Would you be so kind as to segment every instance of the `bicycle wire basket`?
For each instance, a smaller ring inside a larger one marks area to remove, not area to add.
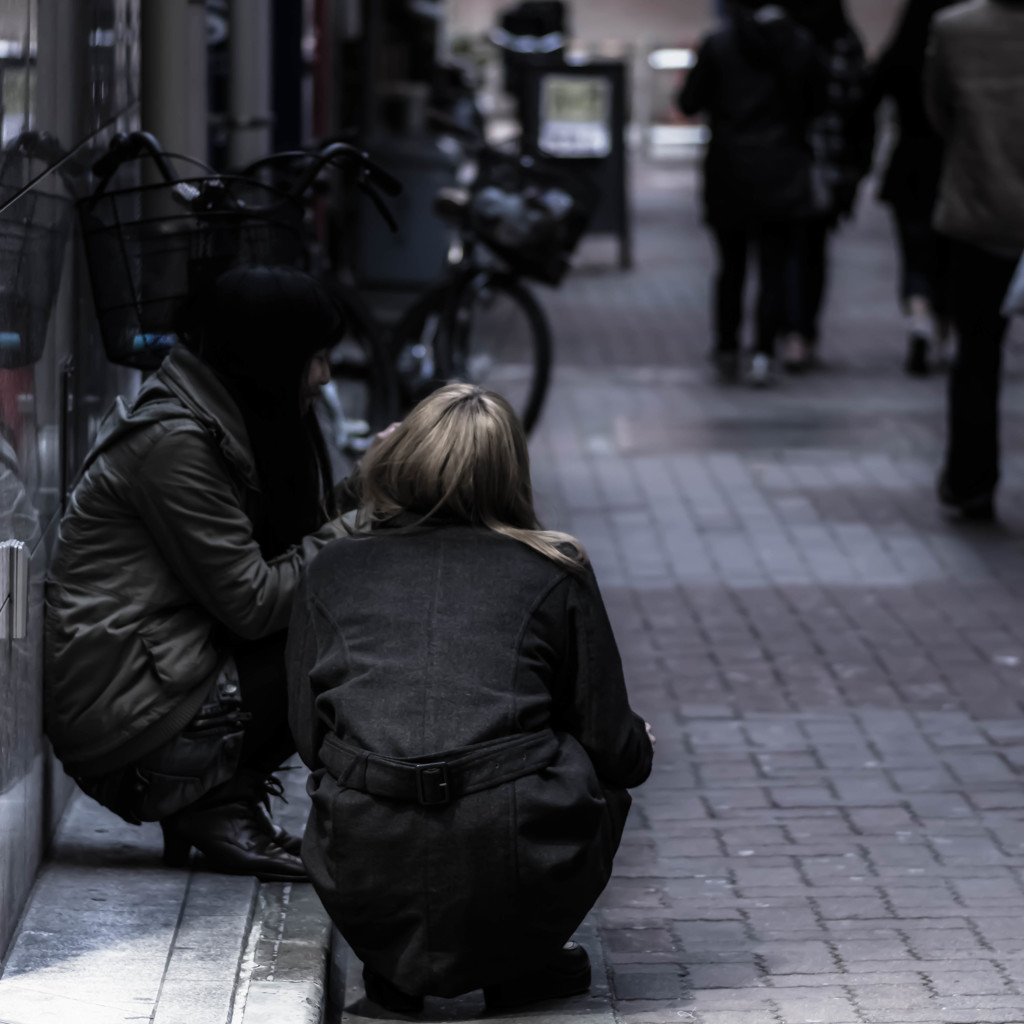
[[[0,369],[11,369],[33,365],[43,356],[50,320],[60,284],[64,253],[73,212],[73,200],[64,172],[51,166],[61,154],[59,145],[51,138],[28,131],[14,140],[0,152]]]
[[[307,266],[302,204],[267,184],[239,175],[205,175],[117,188],[78,201],[78,210],[95,307],[108,360],[147,371],[158,366],[179,334],[179,309],[190,294],[226,271],[241,264]],[[173,160],[195,164],[189,158],[174,156]]]
[[[569,267],[569,260],[600,202],[601,191],[593,182],[579,174],[571,174],[549,161],[488,150],[481,155],[470,207],[470,224],[477,237],[496,253],[517,273],[553,286],[559,284]]]

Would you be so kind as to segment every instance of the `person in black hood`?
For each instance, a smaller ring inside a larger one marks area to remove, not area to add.
[[[686,115],[706,114],[711,132],[704,168],[704,212],[719,249],[720,265],[715,284],[715,347],[712,355],[722,377],[735,377],[739,368],[739,339],[748,251],[755,246],[759,254],[760,278],[755,352],[750,367],[751,383],[768,384],[772,374],[776,337],[795,328],[793,306],[787,302],[786,267],[792,249],[796,224],[812,213],[811,154],[807,139],[808,124],[821,103],[823,75],[812,40],[778,6],[758,0],[733,0],[724,23],[702,43],[697,61],[679,95],[679,106]]]
[[[185,343],[212,369],[237,404],[244,420],[260,479],[275,482],[265,490],[256,535],[265,558],[273,558],[317,529],[335,509],[329,458],[316,416],[311,412],[312,393],[302,374],[311,357],[308,345],[342,336],[343,328],[340,312],[313,277],[279,267],[248,267],[226,273],[210,287],[199,292],[182,315]],[[305,338],[296,339],[296,324],[300,317]],[[296,340],[288,346],[281,341],[290,337]]]
[[[294,591],[305,566],[324,545],[341,534],[324,446],[311,405],[319,386],[329,379],[327,353],[343,332],[342,318],[318,283],[298,270],[281,267],[238,267],[197,293],[182,316],[183,345],[176,344],[130,405],[120,399],[105,420],[68,502],[47,587],[45,701],[46,729],[59,759],[85,792],[130,822],[159,821],[163,829],[167,863],[185,866],[194,846],[214,869],[272,880],[304,879],[297,838],[278,828],[266,812],[271,773],[296,751],[287,724],[284,647]]]

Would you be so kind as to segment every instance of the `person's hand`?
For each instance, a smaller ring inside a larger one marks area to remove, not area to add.
[[[389,436],[401,425],[400,421],[395,421],[382,430],[376,433],[367,450],[368,451],[372,449]]]
[[[653,732],[651,724],[646,721],[644,722],[646,733],[653,747],[656,743],[656,738]]]

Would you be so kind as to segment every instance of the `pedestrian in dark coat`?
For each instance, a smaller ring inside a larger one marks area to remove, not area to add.
[[[949,279],[951,314],[957,345],[949,380],[947,449],[938,489],[941,503],[959,517],[990,522],[995,516],[994,498],[999,479],[999,395],[1003,344],[1008,324],[1000,310],[1024,245],[1024,0],[976,0],[943,10],[934,18],[925,69],[925,103],[933,124],[944,141],[945,153],[934,219],[935,229],[950,239]]]
[[[720,263],[715,282],[715,362],[724,377],[734,376],[737,370],[748,250],[757,247],[760,275],[755,353],[751,366],[751,382],[762,385],[770,380],[777,336],[795,328],[795,311],[787,301],[786,269],[798,223],[813,212],[811,151],[807,136],[810,119],[821,102],[822,70],[811,39],[777,6],[761,0],[733,0],[723,23],[703,43],[678,99],[681,110],[689,116],[706,113],[711,133],[704,166],[704,203],[706,220],[718,246]]]
[[[368,996],[392,1009],[419,1010],[424,995],[453,996],[482,986],[491,1009],[587,989],[590,967],[583,948],[566,944],[607,883],[630,801],[626,788],[643,783],[651,768],[652,746],[643,721],[630,710],[617,648],[595,579],[576,540],[539,529],[533,512],[525,436],[502,397],[459,383],[428,396],[363,462],[364,532],[330,544],[315,558],[297,596],[288,643],[292,730],[302,758],[311,769],[312,810],[301,853],[329,914],[364,964]]]
[[[866,60],[862,41],[847,17],[842,0],[787,0],[793,18],[809,32],[817,47],[825,74],[824,101],[809,125],[809,138],[814,156],[815,209],[799,226],[790,275],[791,299],[799,313],[795,329],[783,344],[782,364],[790,372],[799,372],[816,362],[820,329],[819,323],[828,282],[829,238],[843,220],[852,215],[860,182],[870,168],[874,140],[873,119],[865,108]]]
[[[899,295],[907,321],[907,349],[903,367],[908,374],[921,377],[929,372],[937,346],[945,337],[949,311],[945,278],[948,261],[948,242],[935,231],[931,223],[937,196],[943,156],[943,142],[924,111],[923,78],[927,41],[933,15],[959,0],[907,0],[895,34],[869,75],[868,108],[873,109],[887,96],[894,105],[896,138],[882,181],[879,198],[891,207],[900,253]]]
[[[265,812],[269,774],[295,751],[287,728],[284,640],[297,580],[314,553],[341,532],[330,516],[332,497],[328,465],[310,401],[329,374],[325,355],[342,331],[341,317],[312,277],[286,268],[242,268],[226,273],[195,307],[185,335],[189,345],[176,345],[130,405],[120,398],[102,426],[69,500],[47,586],[45,708],[47,734],[66,769],[86,792],[132,823],[158,820],[164,829],[166,861],[184,865],[194,845],[215,869],[273,879],[304,878],[297,840],[279,829]]]

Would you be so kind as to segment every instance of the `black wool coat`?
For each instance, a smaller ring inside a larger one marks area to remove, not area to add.
[[[311,770],[312,809],[303,844],[303,858],[330,916],[361,959],[407,992],[450,996],[514,976],[544,960],[572,935],[607,883],[630,801],[625,789],[645,781],[653,754],[642,721],[630,708],[614,637],[592,572],[572,573],[517,541],[464,524],[413,529],[387,528],[330,543],[314,560],[296,598],[289,638],[290,716],[299,753]],[[412,765],[439,762],[449,767],[417,771]],[[471,775],[460,775],[459,765],[474,764]]]

